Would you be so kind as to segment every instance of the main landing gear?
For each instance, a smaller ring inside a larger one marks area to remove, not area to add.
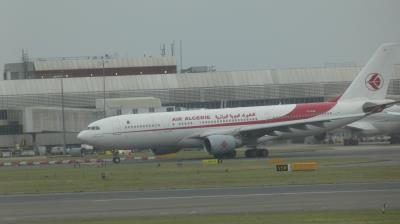
[[[268,149],[264,149],[250,148],[252,149],[247,149],[245,152],[245,156],[248,158],[254,158],[258,157],[261,158],[265,158],[269,156],[269,152]]]
[[[351,139],[344,139],[343,143],[345,147],[346,146],[351,146],[349,145],[354,146],[359,144],[359,143],[358,139],[354,138],[349,138]]]

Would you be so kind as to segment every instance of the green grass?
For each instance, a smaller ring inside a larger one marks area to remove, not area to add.
[[[160,163],[160,167],[155,163],[136,163],[115,165],[111,164],[106,167],[82,166],[80,168],[47,166],[49,167],[32,168],[0,169],[0,194],[38,193],[59,192],[110,191],[160,189],[191,188],[251,186],[297,184],[346,183],[359,182],[377,182],[400,181],[400,166],[375,166],[361,167],[357,166],[347,167],[340,167],[335,165],[363,163],[369,162],[368,158],[319,158],[315,160],[320,166],[319,170],[306,172],[276,172],[274,167],[267,165],[266,160],[227,160],[219,165],[203,166],[200,161],[182,163],[182,167],[174,162],[168,162]],[[100,177],[103,172],[106,176],[105,181]],[[288,160],[292,162],[297,160]]]
[[[354,224],[396,224],[400,222],[400,210],[390,211],[383,214],[378,210],[368,210],[364,211],[335,211],[307,212],[290,212],[260,213],[252,213],[229,215],[212,215],[172,216],[150,217],[118,218],[104,218],[60,220],[48,220],[21,222],[19,223],[42,224],[66,224],[70,223],[91,224],[129,224],[133,223],[150,224],[201,224],[208,223],[231,224],[245,224],[249,223],[256,224],[265,224],[263,223],[280,224],[284,223],[287,224],[293,223],[298,224],[313,224],[318,223],[341,224],[345,224],[349,223]]]

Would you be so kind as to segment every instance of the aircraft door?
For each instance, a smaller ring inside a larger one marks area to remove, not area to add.
[[[113,134],[116,135],[121,135],[122,129],[120,120],[116,120],[114,121],[113,122]]]

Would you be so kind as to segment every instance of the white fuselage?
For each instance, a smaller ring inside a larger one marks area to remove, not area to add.
[[[307,120],[311,122],[318,119],[331,117],[335,119],[321,126],[307,125],[306,129],[292,129],[288,131],[278,131],[271,135],[266,135],[256,139],[246,138],[243,139],[243,145],[254,145],[273,138],[288,138],[298,136],[305,136],[317,134],[322,132],[340,127],[359,119],[365,115],[361,109],[365,101],[357,102],[336,102],[266,106],[238,108],[218,109],[208,109],[191,111],[120,115],[99,120],[90,124],[87,130],[82,131],[78,136],[83,142],[102,148],[136,148],[140,149],[147,148],[164,148],[165,150],[176,151],[182,148],[203,147],[203,140],[197,136],[209,133],[227,133],[244,128],[255,128],[271,124],[275,124],[281,122],[295,122],[301,120]],[[336,118],[344,115],[356,115],[352,117]]]

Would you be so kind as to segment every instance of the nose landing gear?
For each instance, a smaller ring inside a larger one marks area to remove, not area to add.
[[[113,150],[113,156],[112,161],[116,164],[120,163],[121,160],[119,154],[118,150]]]

